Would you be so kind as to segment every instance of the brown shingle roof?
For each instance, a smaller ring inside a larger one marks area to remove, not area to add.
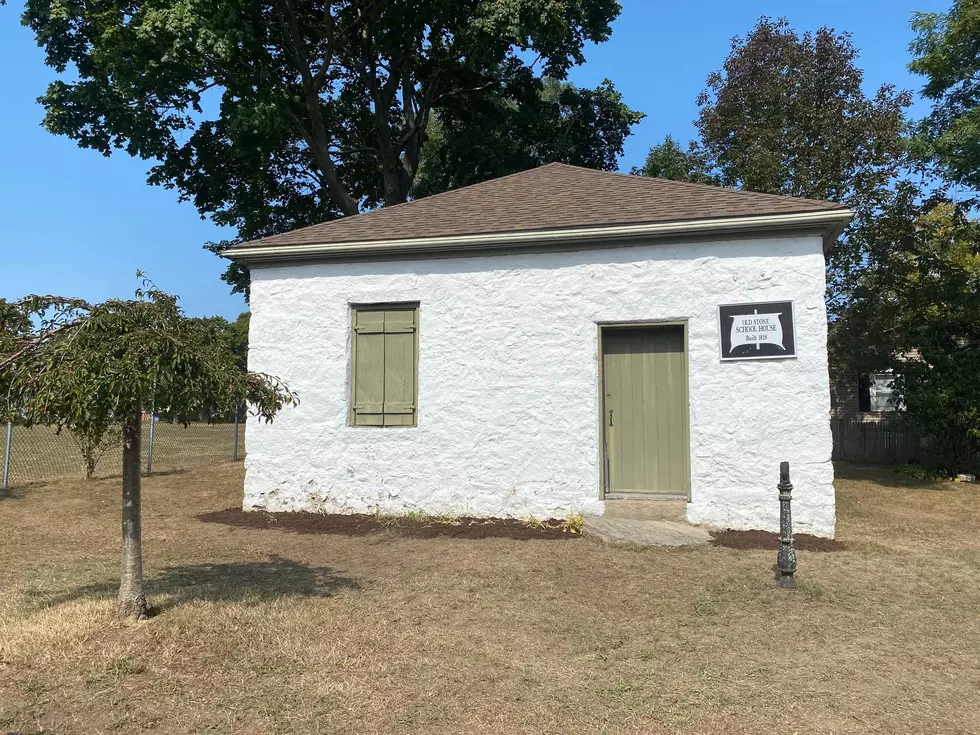
[[[577,228],[802,213],[846,208],[841,205],[825,201],[785,197],[661,179],[609,173],[557,163],[544,166],[410,202],[291,231],[237,246],[241,248],[346,243]]]

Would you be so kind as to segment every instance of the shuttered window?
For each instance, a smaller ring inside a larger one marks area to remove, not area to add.
[[[350,422],[351,426],[402,427],[415,425],[417,414],[417,362],[418,306],[379,305],[353,308],[352,394]]]

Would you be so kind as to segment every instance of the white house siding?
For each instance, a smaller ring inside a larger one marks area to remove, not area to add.
[[[755,239],[388,262],[306,263],[252,268],[250,368],[280,376],[302,397],[299,408],[285,409],[272,425],[248,422],[245,509],[444,514],[541,518],[603,512],[600,490],[597,323],[663,320],[688,320],[692,481],[689,521],[738,529],[778,529],[778,462],[791,461],[796,531],[833,536],[835,516],[827,367],[824,261],[820,236],[782,236]],[[348,423],[352,303],[419,301],[419,422],[416,428],[349,428]],[[720,362],[718,304],[795,300],[798,359]]]

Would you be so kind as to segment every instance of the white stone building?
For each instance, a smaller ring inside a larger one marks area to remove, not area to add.
[[[622,497],[685,498],[689,522],[738,529],[778,530],[777,480],[780,460],[792,463],[795,530],[832,537],[835,517],[827,367],[824,253],[852,214],[838,205],[552,165],[431,197],[237,246],[226,253],[252,268],[249,368],[282,377],[301,397],[300,407],[283,411],[274,423],[248,425],[245,509],[446,514],[549,518],[602,513],[606,504]]]

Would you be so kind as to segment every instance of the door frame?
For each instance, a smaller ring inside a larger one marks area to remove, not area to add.
[[[685,382],[683,394],[684,436],[683,445],[686,451],[686,460],[684,464],[685,485],[684,494],[689,503],[691,499],[691,487],[690,404],[689,319],[672,319],[670,320],[652,320],[597,322],[597,340],[598,394],[599,460],[598,487],[600,500],[605,500],[608,494],[607,441],[606,424],[604,418],[606,414],[605,401],[605,389],[603,368],[604,358],[604,331],[611,330],[636,328],[681,327],[683,334],[683,355]]]

